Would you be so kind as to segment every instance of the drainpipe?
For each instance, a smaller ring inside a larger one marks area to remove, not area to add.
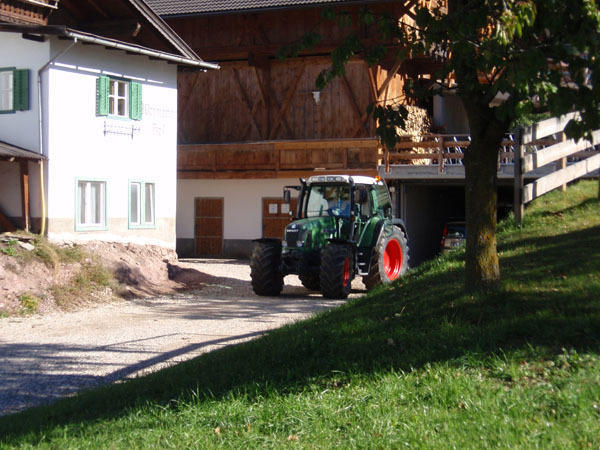
[[[43,72],[57,59],[69,51],[77,42],[77,38],[74,38],[72,43],[66,48],[53,57],[37,71],[38,99],[39,144],[39,151],[44,156],[43,139],[43,119],[42,96],[42,88],[41,77]],[[47,208],[45,194],[44,171],[45,169],[43,160],[40,160],[40,186],[41,208],[41,220],[40,235],[44,237],[46,230]]]

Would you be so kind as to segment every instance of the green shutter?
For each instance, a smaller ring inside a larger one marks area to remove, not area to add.
[[[142,120],[142,85],[136,82],[130,81],[129,84],[129,114],[131,119],[138,120]]]
[[[14,70],[13,75],[13,104],[15,110],[29,110],[29,69],[20,69],[18,70]]]
[[[109,98],[110,78],[106,76],[99,76],[96,81],[96,115],[101,116],[107,116],[109,113]]]

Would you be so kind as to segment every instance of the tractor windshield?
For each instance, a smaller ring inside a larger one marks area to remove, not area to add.
[[[325,184],[321,185],[317,184],[312,184],[307,197],[306,206],[306,217],[335,216],[350,216],[351,207],[350,202],[350,187],[346,184],[341,185]]]

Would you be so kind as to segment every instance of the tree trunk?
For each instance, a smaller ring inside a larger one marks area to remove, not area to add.
[[[472,141],[465,155],[465,199],[467,235],[466,250],[465,285],[466,291],[470,292],[489,288],[500,279],[500,270],[496,242],[497,206],[497,176],[498,152],[508,124],[495,118],[494,110],[486,105],[477,105],[472,98],[470,103],[465,98],[465,105],[469,119]]]

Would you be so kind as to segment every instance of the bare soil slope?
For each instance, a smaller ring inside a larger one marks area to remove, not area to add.
[[[187,272],[176,267],[177,255],[173,250],[157,247],[115,243],[93,242],[82,245],[54,246],[30,237],[17,239],[13,236],[0,235],[0,289],[0,316],[33,313],[44,313],[67,309],[76,309],[90,303],[101,303],[125,298],[153,296],[172,293],[194,285],[199,274],[195,271]],[[77,254],[76,258],[47,257],[53,247],[60,253],[64,249]],[[58,296],[73,297],[63,301]],[[91,281],[84,279],[91,272]],[[169,279],[170,272],[174,279]],[[100,276],[101,282],[95,281]]]

